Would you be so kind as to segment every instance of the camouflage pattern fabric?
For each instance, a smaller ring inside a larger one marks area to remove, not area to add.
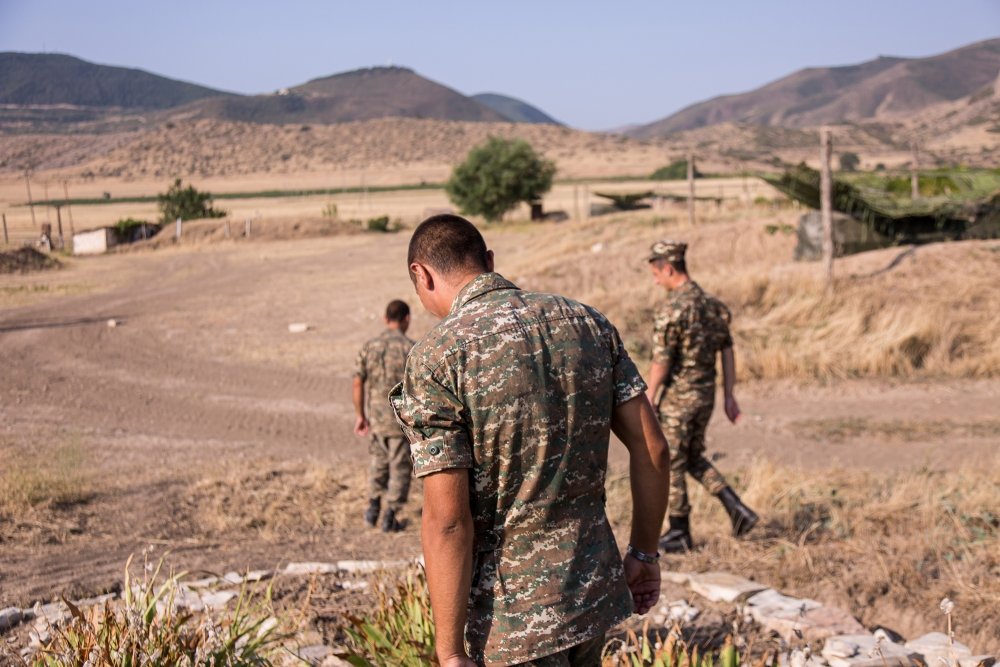
[[[406,503],[410,487],[412,467],[408,442],[402,435],[385,437],[372,433],[369,445],[370,460],[369,473],[370,490],[369,499],[385,497],[387,508],[397,511]]]
[[[401,437],[402,435],[388,400],[388,395],[393,386],[402,381],[407,355],[415,342],[396,329],[387,328],[377,336],[369,340],[364,344],[357,357],[355,375],[365,382],[365,405],[367,418],[372,432],[382,437]]]
[[[597,637],[632,614],[631,597],[624,579],[621,556],[605,513],[604,488],[613,407],[640,395],[646,388],[614,327],[596,310],[563,297],[522,291],[496,273],[485,273],[472,280],[457,297],[448,316],[412,349],[402,385],[393,390],[391,400],[410,443],[417,478],[448,469],[470,469],[470,489],[474,526],[474,567],[466,634],[472,659],[488,665],[510,665],[550,655]]]
[[[517,667],[601,667],[601,657],[606,640],[606,634],[602,634],[581,644],[559,652],[523,663],[519,663]]]
[[[686,473],[695,478],[713,495],[722,491],[728,484],[725,479],[705,456],[705,432],[714,407],[709,403],[688,415],[676,416],[660,413],[660,423],[669,445],[671,457],[671,471],[668,510],[670,516],[688,516],[691,510],[688,498]]]
[[[733,345],[729,327],[731,315],[727,307],[715,298],[707,294],[694,281],[689,281],[677,289],[670,292],[665,307],[655,315],[652,360],[669,368],[664,392],[658,403],[661,414],[688,415],[703,406],[714,402],[716,378],[716,357],[720,350]]]
[[[718,300],[707,294],[692,280],[668,294],[667,305],[655,316],[653,339],[653,361],[664,364],[668,370],[665,388],[657,402],[660,422],[671,451],[671,485],[668,506],[669,516],[687,516],[690,512],[685,473],[690,474],[713,494],[718,493],[729,484],[705,456],[705,433],[714,405],[717,378],[716,357],[721,350],[733,345],[729,325],[731,314],[727,307]]]

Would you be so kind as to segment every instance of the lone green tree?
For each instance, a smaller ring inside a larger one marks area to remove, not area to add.
[[[178,177],[165,193],[157,194],[158,205],[161,212],[161,221],[165,224],[173,221],[178,218],[186,220],[205,218],[215,218],[224,217],[227,213],[223,210],[212,208],[210,193],[197,191],[191,184],[183,188],[182,180]]]
[[[537,200],[551,188],[556,168],[554,163],[539,157],[530,145],[524,140],[507,140],[491,136],[486,143],[471,150],[464,162],[455,168],[446,186],[446,191],[451,201],[459,207],[463,213],[482,216],[489,222],[497,221],[521,202],[529,202]]]
[[[860,159],[857,153],[851,152],[845,152],[840,154],[839,159],[840,171],[851,172],[856,171],[860,164]]]

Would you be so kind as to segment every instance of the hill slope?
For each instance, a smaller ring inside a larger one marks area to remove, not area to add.
[[[416,118],[462,121],[503,121],[508,120],[499,113],[447,87],[427,79],[406,68],[398,67],[378,67],[352,71],[313,80],[275,94],[202,100],[177,111],[180,117],[275,124],[304,123],[326,124],[391,117]]]
[[[481,93],[471,96],[474,100],[489,107],[513,122],[539,123],[543,124],[564,125],[539,109],[519,99],[495,93]]]
[[[940,55],[917,59],[885,57],[853,66],[804,69],[748,93],[723,96],[690,106],[668,117],[628,132],[631,136],[644,138],[728,122],[793,127],[896,118],[974,94],[995,81],[1000,70],[1000,37],[966,46]]]
[[[0,104],[23,105],[65,105],[135,109],[163,109],[177,106],[207,97],[226,96],[225,92],[152,74],[141,70],[95,64],[68,55],[4,52],[0,56]]]

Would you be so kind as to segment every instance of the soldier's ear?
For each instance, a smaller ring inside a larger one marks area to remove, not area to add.
[[[426,266],[417,262],[410,264],[410,271],[414,278],[415,286],[416,286],[426,291],[430,291],[434,289],[434,278]]]

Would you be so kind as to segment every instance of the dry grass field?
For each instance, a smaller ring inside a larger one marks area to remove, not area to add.
[[[222,571],[302,561],[416,556],[419,542],[415,526],[396,536],[359,530],[364,501],[365,442],[351,434],[350,379],[355,349],[379,328],[379,311],[390,298],[402,297],[417,305],[403,265],[407,235],[316,230],[324,197],[300,201],[247,200],[260,211],[251,239],[223,239],[219,220],[194,223],[181,243],[94,258],[63,258],[61,270],[0,276],[0,546],[0,607],[66,594],[80,597],[114,587],[127,557],[151,546],[179,568]],[[765,520],[746,543],[730,540],[713,500],[697,493],[693,528],[702,548],[665,566],[677,570],[730,570],[849,610],[870,627],[880,623],[909,635],[942,629],[937,604],[945,594],[957,602],[958,637],[980,651],[1000,651],[1000,522],[996,516],[1000,347],[996,339],[1000,242],[924,245],[885,272],[901,248],[838,259],[833,294],[825,293],[816,266],[791,262],[795,209],[748,205],[737,180],[717,184],[732,191],[731,202],[699,204],[699,225],[688,228],[684,209],[671,206],[555,223],[507,222],[485,229],[501,272],[526,288],[558,291],[598,306],[617,324],[644,369],[650,313],[662,295],[652,285],[641,257],[655,238],[687,239],[693,277],[732,306],[744,417],[735,428],[715,417],[708,448]],[[337,199],[343,217],[391,214],[409,225],[444,199],[440,190],[373,194],[356,209]],[[624,524],[625,461],[619,447],[612,456],[610,505],[619,530]],[[574,213],[574,185],[561,185],[546,206]],[[429,315],[416,313],[413,332],[419,337],[434,325]],[[304,335],[287,332],[292,321],[311,325]],[[626,190],[643,185],[606,183]]]

